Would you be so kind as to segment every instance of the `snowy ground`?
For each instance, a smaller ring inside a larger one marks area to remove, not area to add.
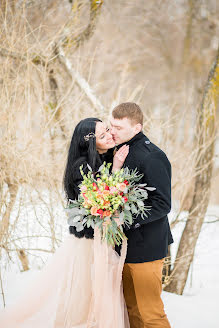
[[[219,328],[219,240],[219,221],[212,223],[204,223],[201,232],[196,249],[194,261],[189,274],[189,278],[183,296],[163,292],[163,298],[167,315],[171,324],[172,328]],[[31,278],[32,279],[38,270],[32,270],[28,272],[21,273],[13,270],[4,275],[4,289],[7,304],[14,303],[22,290]],[[178,243],[184,224],[183,222],[177,225],[173,232],[175,242],[172,246],[173,257],[176,252]],[[206,221],[214,220],[214,216],[219,216],[219,206],[209,208]],[[170,215],[170,220],[173,215],[173,211]],[[182,219],[187,213],[182,214]],[[3,306],[1,302],[1,307]]]
[[[196,249],[193,263],[189,273],[189,277],[187,283],[183,296],[179,296],[171,293],[163,292],[163,298],[166,312],[173,328],[219,328],[219,222],[213,223],[204,223],[199,238]],[[172,232],[175,242],[172,247],[172,252],[176,253],[177,246],[184,224],[180,222]],[[214,216],[219,216],[219,207],[215,207],[211,206],[208,210],[205,222],[215,220]]]

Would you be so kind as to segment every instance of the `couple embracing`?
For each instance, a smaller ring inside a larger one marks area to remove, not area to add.
[[[164,260],[168,252],[168,245],[173,242],[167,215],[171,208],[171,165],[165,153],[148,139],[142,132],[143,122],[143,114],[141,109],[136,103],[120,103],[111,113],[109,129],[99,118],[87,118],[79,122],[75,128],[70,144],[64,177],[64,189],[68,200],[73,200],[78,198],[80,191],[79,187],[83,178],[80,171],[81,164],[86,175],[88,168],[87,163],[95,173],[103,162],[112,162],[112,172],[125,167],[136,170],[144,175],[139,183],[144,183],[157,189],[150,194],[146,204],[152,206],[147,218],[142,219],[140,215],[135,218],[133,224],[125,230],[127,241],[127,248],[116,246],[115,249],[97,241],[92,227],[86,227],[78,233],[74,226],[69,226],[69,235],[56,251],[26,290],[20,301],[0,312],[0,328],[7,328],[130,328],[170,328],[161,297],[162,287],[162,272]]]

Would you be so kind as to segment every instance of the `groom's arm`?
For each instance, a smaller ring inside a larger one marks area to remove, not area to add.
[[[171,209],[171,165],[167,157],[163,151],[159,151],[152,152],[145,158],[141,166],[141,172],[144,173],[143,182],[147,184],[148,187],[154,187],[157,189],[153,191],[148,191],[148,198],[145,202],[146,207],[148,205],[152,206],[149,212],[147,213],[148,217],[145,216],[143,220],[140,214],[134,221],[132,226],[137,228],[140,225],[146,224],[160,219],[167,215]]]

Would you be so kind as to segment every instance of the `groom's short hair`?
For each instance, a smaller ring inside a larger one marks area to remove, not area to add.
[[[143,125],[143,113],[140,107],[135,103],[130,102],[126,102],[120,104],[113,109],[112,114],[113,118],[118,119],[128,118],[130,121],[136,124],[141,123],[139,124]]]

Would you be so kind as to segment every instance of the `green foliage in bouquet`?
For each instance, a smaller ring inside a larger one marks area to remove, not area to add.
[[[77,200],[69,200],[69,205],[66,209],[68,216],[68,224],[75,227],[78,232],[83,230],[85,226],[94,228],[98,227],[101,232],[102,240],[106,240],[109,245],[115,246],[115,244],[120,245],[126,237],[123,230],[124,226],[125,225],[129,227],[133,224],[134,219],[139,215],[144,219],[149,216],[147,214],[150,210],[151,206],[146,206],[145,202],[148,198],[148,190],[152,191],[156,189],[152,187],[147,187],[147,184],[138,184],[138,183],[144,175],[138,173],[137,169],[133,170],[126,168],[111,173],[110,170],[111,163],[106,164],[105,161],[100,167],[96,174],[93,173],[91,168],[88,164],[89,171],[87,175],[83,173],[83,168],[81,165],[80,169],[83,179],[79,187],[80,189],[80,194]]]

